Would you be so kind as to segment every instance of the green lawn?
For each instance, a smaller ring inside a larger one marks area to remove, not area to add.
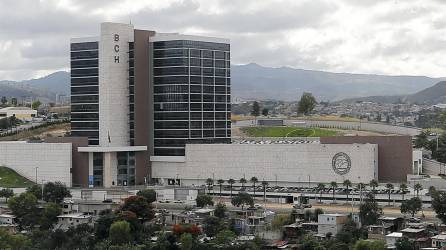
[[[246,127],[241,129],[247,136],[256,137],[314,137],[333,136],[338,135],[336,131],[324,129],[314,128],[307,128],[285,127]]]
[[[28,187],[34,185],[34,183],[20,175],[13,170],[9,168],[1,166],[0,167],[0,187],[5,188],[21,188]]]

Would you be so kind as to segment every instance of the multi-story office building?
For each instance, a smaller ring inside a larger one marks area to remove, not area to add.
[[[197,37],[172,34],[161,34],[152,38],[153,48],[154,118],[154,155],[161,156],[184,156],[186,143],[230,143],[231,132],[230,115],[230,46],[228,42],[222,39]]]
[[[72,136],[81,137],[88,137],[88,147],[79,147],[78,151],[89,155],[89,178],[88,182],[90,186],[106,186],[142,184],[150,179],[150,156],[156,156],[159,161],[162,157],[184,156],[185,143],[230,143],[231,131],[230,114],[230,48],[228,40],[218,38],[158,33],[153,31],[135,30],[131,24],[103,23],[99,37],[75,38],[71,40],[71,78]]]

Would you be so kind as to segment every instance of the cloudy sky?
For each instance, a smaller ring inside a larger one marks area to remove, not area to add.
[[[243,64],[253,62],[263,65],[276,67],[287,66],[298,68],[341,72],[438,76],[446,76],[446,0],[440,0],[39,0],[0,0],[0,79],[18,80],[41,76],[59,70],[66,70],[69,65],[68,57],[69,37],[96,35],[99,31],[99,23],[104,21],[127,22],[131,21],[137,28],[156,30],[162,32],[177,32],[231,38],[232,62],[236,64]]]

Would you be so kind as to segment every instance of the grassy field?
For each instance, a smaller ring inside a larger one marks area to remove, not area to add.
[[[20,175],[13,170],[6,167],[0,166],[0,187],[5,188],[22,188],[32,186],[34,183]]]
[[[70,123],[65,123],[55,124],[45,127],[36,128],[31,130],[23,130],[16,134],[2,137],[0,137],[0,141],[8,141],[25,140],[33,137],[40,136],[44,135],[51,132],[52,131],[65,130],[69,130],[70,128]]]
[[[314,137],[333,136],[338,135],[336,131],[324,129],[314,128],[306,128],[284,127],[244,127],[246,128],[241,128],[242,132],[248,136],[255,137]]]

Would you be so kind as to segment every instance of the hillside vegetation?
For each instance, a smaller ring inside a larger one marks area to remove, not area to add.
[[[28,187],[34,185],[34,182],[33,182],[18,174],[18,173],[11,169],[3,166],[0,166],[0,187],[3,188],[23,188]]]

